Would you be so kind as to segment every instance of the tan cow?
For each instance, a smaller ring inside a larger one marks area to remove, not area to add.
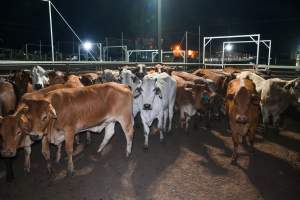
[[[23,107],[22,111],[30,123],[21,123],[20,126],[30,135],[32,140],[38,140],[43,138],[42,147],[42,152],[47,162],[48,171],[51,173],[52,169],[50,161],[50,154],[49,145],[50,143],[58,145],[65,141],[65,147],[68,158],[68,171],[70,175],[74,173],[73,161],[72,157],[73,151],[74,134],[87,130],[92,130],[99,133],[106,126],[104,139],[99,147],[98,152],[102,151],[105,146],[113,135],[115,123],[119,122],[125,134],[127,144],[126,151],[126,155],[129,156],[131,152],[133,133],[132,100],[133,101],[132,93],[127,86],[115,83],[107,83],[105,84],[98,84],[82,88],[77,88],[56,90],[48,93],[46,97],[38,100],[29,100],[25,102],[27,106]]]
[[[185,128],[185,131],[188,132],[189,124],[191,117],[195,116],[197,113],[199,109],[204,109],[206,105],[207,102],[204,101],[204,96],[209,94],[208,93],[206,85],[194,84],[195,83],[189,81],[185,81],[183,78],[173,75],[172,76],[176,81],[176,99],[175,104],[178,109],[179,109],[180,113],[180,120],[181,128]]]
[[[228,115],[229,119],[229,123],[231,131],[234,148],[232,156],[232,163],[236,163],[237,157],[238,145],[241,137],[247,136],[250,143],[251,151],[254,151],[253,145],[257,127],[259,122],[260,112],[259,102],[259,98],[256,91],[254,83],[250,80],[246,79],[235,79],[230,82],[228,86],[227,93],[226,108]]]
[[[24,101],[43,98],[48,92],[59,89],[65,88],[69,88],[84,87],[79,80],[79,77],[71,75],[68,79],[70,79],[64,84],[58,84],[30,93],[25,94],[22,98],[17,110],[14,114],[8,116],[2,117],[0,115],[0,135],[2,139],[1,143],[2,149],[1,153],[3,157],[9,158],[10,157],[15,157],[17,149],[24,148],[25,154],[25,163],[24,168],[26,173],[30,173],[30,162],[31,146],[33,143],[31,139],[26,135],[19,125],[22,121],[22,124],[28,124],[28,119],[24,117],[22,111],[25,105]],[[59,162],[61,155],[61,146],[59,144],[56,159],[56,161]],[[88,140],[90,139],[90,135],[88,133]],[[23,128],[24,129],[28,128],[25,125]]]

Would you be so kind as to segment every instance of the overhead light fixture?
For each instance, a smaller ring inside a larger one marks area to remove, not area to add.
[[[233,45],[229,43],[229,45],[228,43],[225,47],[225,50],[230,52],[231,51],[233,50]]]
[[[92,43],[88,41],[87,41],[83,43],[83,48],[87,51],[91,50],[92,46]]]

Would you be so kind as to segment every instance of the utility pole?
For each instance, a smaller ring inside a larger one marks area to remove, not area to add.
[[[53,38],[53,32],[52,19],[51,6],[51,2],[52,1],[48,0],[49,14],[50,27],[51,43],[52,60],[53,63],[55,60],[54,55],[55,57],[54,53],[54,49]]]
[[[162,62],[162,56],[161,54],[162,50],[161,37],[162,33],[161,20],[162,20],[161,17],[162,19],[161,11],[162,5],[160,4],[162,4],[161,0],[158,0],[157,11],[158,9],[158,34],[157,38],[158,42],[157,40],[158,44],[158,54],[159,62]]]
[[[185,62],[188,63],[188,33],[186,30],[185,37]]]
[[[41,41],[40,39],[39,44],[39,54],[40,60],[42,60],[41,51],[42,46]]]
[[[28,46],[26,42],[25,47],[26,60],[28,60]]]
[[[123,49],[124,43],[124,36],[122,31],[121,36],[121,45]],[[124,53],[122,49],[122,60],[126,60],[124,58]]]
[[[200,55],[201,45],[201,29],[200,24],[198,28],[199,34],[199,44],[198,53],[198,57],[199,63],[201,63],[200,59],[201,61],[201,55],[200,57],[201,53]]]

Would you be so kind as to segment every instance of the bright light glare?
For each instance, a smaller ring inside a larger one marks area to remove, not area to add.
[[[225,50],[228,51],[232,51],[233,47],[233,45],[232,44],[228,44],[225,46]]]
[[[92,43],[88,41],[87,41],[83,43],[83,48],[87,51],[89,51],[92,47]]]

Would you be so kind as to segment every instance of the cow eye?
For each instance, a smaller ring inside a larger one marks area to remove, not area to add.
[[[17,134],[18,137],[21,136],[22,132],[20,131],[18,131]]]
[[[43,121],[47,120],[48,116],[47,115],[43,115],[45,116],[42,116],[42,121]]]

